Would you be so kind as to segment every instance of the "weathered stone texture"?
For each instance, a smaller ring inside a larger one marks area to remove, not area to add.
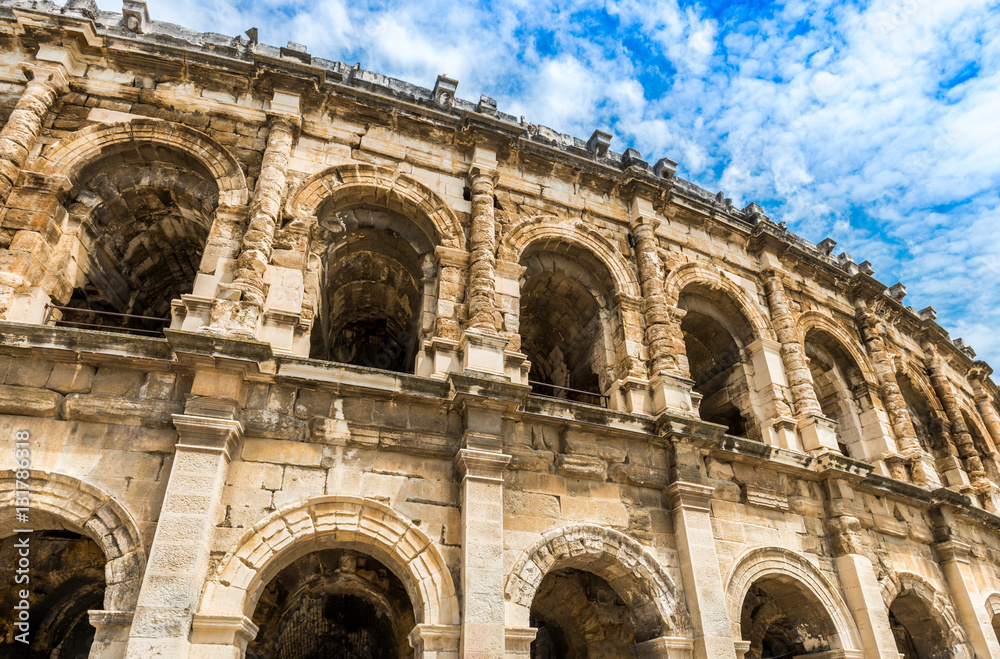
[[[152,22],[131,23],[78,2],[54,4],[0,1],[6,58],[0,64],[0,447],[12,457],[27,432],[31,473],[0,472],[0,559],[12,566],[17,484],[27,474],[32,494],[28,518],[50,569],[36,587],[40,649],[100,657],[387,656],[441,658],[628,656],[712,659],[767,656],[1000,658],[994,624],[1000,627],[1000,396],[987,365],[936,325],[933,308],[916,312],[848,256],[792,235],[754,203],[744,209],[675,176],[668,160],[651,169],[634,150],[617,155],[600,132],[587,142],[506,115],[486,96],[476,105],[455,96],[457,82],[442,75],[432,90],[312,56],[293,43],[282,49]]]

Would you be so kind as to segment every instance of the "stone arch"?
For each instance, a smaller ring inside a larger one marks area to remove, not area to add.
[[[319,549],[334,547],[350,548],[371,555],[391,570],[402,582],[410,598],[418,624],[455,625],[459,623],[459,611],[456,592],[449,570],[439,550],[423,531],[388,506],[362,497],[325,495],[310,498],[279,509],[255,525],[242,536],[235,549],[225,555],[215,574],[207,581],[197,611],[203,616],[252,616],[260,594],[272,578],[296,559]]]
[[[803,556],[791,550],[778,547],[758,547],[746,551],[736,558],[725,579],[726,605],[733,626],[734,640],[743,641],[747,630],[742,630],[742,607],[750,588],[763,579],[773,577],[792,582],[816,602],[828,617],[836,636],[831,642],[833,649],[848,650],[862,650],[859,635],[847,606],[836,589],[815,565]]]
[[[691,634],[688,612],[670,577],[648,550],[631,538],[615,530],[591,524],[580,524],[555,529],[544,534],[520,555],[505,583],[506,615],[508,626],[529,627],[531,603],[545,576],[552,571],[565,568],[573,568],[592,573],[605,579],[625,602],[630,611],[637,641],[643,641],[664,636],[687,636]]]
[[[144,546],[138,526],[128,511],[109,493],[89,483],[71,476],[55,472],[31,470],[31,510],[45,513],[64,521],[80,533],[94,540],[103,552],[107,560],[104,608],[110,611],[134,611],[138,597],[146,561]],[[15,496],[15,471],[0,469],[0,510],[4,511],[0,517],[0,522],[6,531],[7,517],[13,513]]]
[[[431,226],[437,243],[449,248],[465,249],[465,235],[460,222],[441,197],[413,178],[391,169],[358,163],[331,167],[306,179],[288,199],[285,208],[286,218],[317,218],[325,204],[345,205],[372,204],[411,217],[423,218]]]
[[[830,316],[816,311],[808,311],[798,318],[797,327],[810,371],[814,393],[824,415],[836,422],[837,441],[843,453],[856,459],[879,460],[888,448],[887,438],[892,434],[876,375],[857,336]]]
[[[867,383],[877,387],[878,380],[863,348],[856,337],[830,317],[817,311],[808,311],[799,316],[797,324],[801,339],[804,341],[808,333],[813,330],[819,331],[834,339],[842,349],[848,353]]]
[[[518,263],[524,251],[533,243],[547,239],[556,239],[568,242],[592,254],[603,263],[611,275],[615,289],[613,293],[623,294],[636,299],[641,298],[641,292],[634,268],[611,241],[586,226],[582,220],[568,220],[551,216],[536,216],[523,221],[512,228],[501,240],[498,252],[501,259],[513,263]]]
[[[219,186],[219,205],[238,206],[247,203],[248,193],[245,177],[237,160],[222,146],[203,133],[182,124],[154,119],[138,118],[128,122],[90,126],[74,133],[68,141],[59,141],[32,162],[32,170],[45,175],[72,177],[89,163],[108,155],[133,149],[141,154],[144,149],[167,150],[184,154],[190,157],[208,172]]]
[[[923,577],[911,572],[895,572],[882,581],[882,597],[886,607],[892,613],[893,605],[899,597],[910,596],[925,609],[921,612],[922,634],[913,640],[929,649],[932,644],[918,640],[929,634],[941,634],[940,642],[936,643],[943,651],[929,656],[935,659],[970,659],[976,655],[969,646],[966,634],[959,621],[949,597],[936,589]]]
[[[702,285],[713,291],[720,291],[736,305],[750,325],[755,338],[776,339],[774,332],[769,323],[747,292],[734,283],[718,268],[705,264],[689,262],[674,269],[667,274],[664,284],[664,292],[667,304],[677,306],[685,289],[694,285]]]
[[[987,614],[989,615],[992,629],[1000,642],[1000,592],[993,591],[986,599],[985,605]]]
[[[980,413],[972,403],[963,397],[959,399],[959,407],[965,418],[966,423],[973,435],[975,441],[983,459],[995,459],[997,451],[991,436]]]

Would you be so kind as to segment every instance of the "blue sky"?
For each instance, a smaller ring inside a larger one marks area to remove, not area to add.
[[[783,3],[655,0],[587,1],[510,0],[481,2],[328,0],[315,1],[149,0],[150,18],[232,35],[257,25],[261,41],[280,46],[290,40],[306,44],[313,55],[339,60],[429,87],[440,72],[459,78],[459,96],[476,101],[481,93],[497,98],[502,110],[586,139],[596,127],[611,130],[616,151],[634,146],[652,163],[663,155],[679,162],[678,174],[712,191],[724,190],[739,208],[754,200],[773,218],[815,243],[828,236],[858,261],[871,260],[881,281],[907,284],[909,306],[937,308],[939,322],[1000,370],[1000,3],[968,0],[876,0],[869,2],[793,1]],[[112,0],[99,0],[103,9],[121,10]]]

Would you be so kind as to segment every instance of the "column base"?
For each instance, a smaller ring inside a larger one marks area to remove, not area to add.
[[[799,420],[797,425],[801,435],[803,448],[807,452],[814,454],[825,451],[841,452],[837,438],[837,421],[818,415],[811,415]]]
[[[508,338],[497,335],[492,335],[469,329],[464,332],[458,346],[462,356],[461,362],[462,372],[469,372],[486,375],[495,378],[508,379],[505,370],[505,360],[504,349],[509,342]]]
[[[694,381],[690,379],[670,372],[662,371],[650,379],[649,384],[651,396],[652,414],[658,415],[668,410],[672,412],[695,416],[697,412],[697,405],[693,398],[693,391]]]
[[[439,337],[434,337],[423,343],[422,349],[417,356],[414,374],[439,379],[446,379],[449,373],[461,371],[461,361],[458,341]]]
[[[765,442],[773,446],[793,450],[801,450],[796,420],[788,417],[779,417],[763,428],[764,432]]]
[[[621,404],[618,408],[631,413],[648,415],[652,413],[652,393],[649,381],[639,378],[627,377],[616,382]]]

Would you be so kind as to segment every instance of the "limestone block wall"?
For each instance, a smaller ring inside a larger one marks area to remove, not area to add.
[[[743,209],[674,175],[678,164],[664,158],[651,167],[637,152],[615,153],[600,130],[587,142],[504,114],[487,96],[474,104],[455,96],[457,82],[441,75],[430,90],[307,53],[150,21],[137,2],[119,16],[87,3],[14,2],[0,2],[0,443],[9,457],[30,437],[30,470],[0,466],[0,551],[14,552],[25,482],[39,559],[32,603],[38,652],[89,652],[92,657],[259,657],[376,652],[399,657],[724,657],[811,656],[881,659],[1000,657],[1000,462],[1000,410],[990,367],[936,324],[934,310],[905,307],[905,286],[879,283],[869,264],[793,235],[753,203]],[[18,648],[13,617],[0,626],[5,647]]]

